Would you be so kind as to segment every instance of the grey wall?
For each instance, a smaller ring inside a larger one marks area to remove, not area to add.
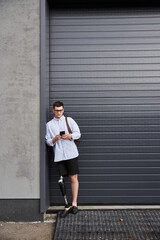
[[[0,3],[0,127],[0,195],[0,199],[19,198],[40,198],[40,165],[40,147],[39,143],[40,133],[40,82],[40,0],[1,0]]]

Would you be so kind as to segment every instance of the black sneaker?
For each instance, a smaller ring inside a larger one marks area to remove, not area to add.
[[[74,206],[72,206],[71,211],[72,214],[77,214],[78,212],[78,207]]]
[[[63,209],[65,210],[61,213],[60,217],[62,218],[65,218],[68,214],[72,212],[72,207],[71,207],[67,210],[68,209]]]

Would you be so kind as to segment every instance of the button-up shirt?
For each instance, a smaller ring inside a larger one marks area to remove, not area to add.
[[[72,139],[61,139],[55,142],[57,143],[53,144],[52,140],[56,135],[60,134],[60,131],[65,131],[65,133],[69,133],[68,130],[66,123],[65,117],[63,116],[59,119],[54,118],[46,124],[46,142],[48,145],[53,147],[54,155],[54,161],[57,162],[65,160],[73,159],[79,155],[77,147],[74,142],[75,139],[79,139],[81,135],[80,130],[77,124],[71,117],[67,117],[68,123],[70,128],[72,132]]]

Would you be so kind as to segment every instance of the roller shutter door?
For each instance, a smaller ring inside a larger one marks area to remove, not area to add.
[[[79,125],[82,133],[81,143],[79,147],[80,181],[79,204],[160,204],[160,198],[160,11],[137,10],[129,9],[121,10],[81,10],[50,11],[50,118],[52,118],[52,103],[57,100],[62,100],[65,105],[65,115],[73,117]],[[63,204],[63,200],[57,185],[58,176],[55,164],[50,167],[50,194],[51,204]],[[72,196],[69,190],[67,195]],[[69,181],[66,185],[69,189]]]

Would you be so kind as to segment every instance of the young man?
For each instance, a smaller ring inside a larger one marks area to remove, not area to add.
[[[78,164],[78,155],[79,155],[77,147],[74,142],[75,139],[79,139],[81,135],[80,130],[77,124],[72,118],[68,117],[67,118],[69,126],[73,134],[69,134],[64,115],[63,116],[64,110],[64,106],[62,102],[58,101],[53,104],[53,108],[54,118],[46,124],[46,142],[48,145],[53,147],[54,153],[54,162],[56,162],[57,163],[60,176],[69,176],[71,184],[72,196],[72,206],[68,208],[65,208],[65,209],[61,216],[64,217],[68,215],[70,213],[76,214],[78,212],[77,201],[79,185],[78,178],[79,169]],[[60,132],[64,133],[61,136]]]

